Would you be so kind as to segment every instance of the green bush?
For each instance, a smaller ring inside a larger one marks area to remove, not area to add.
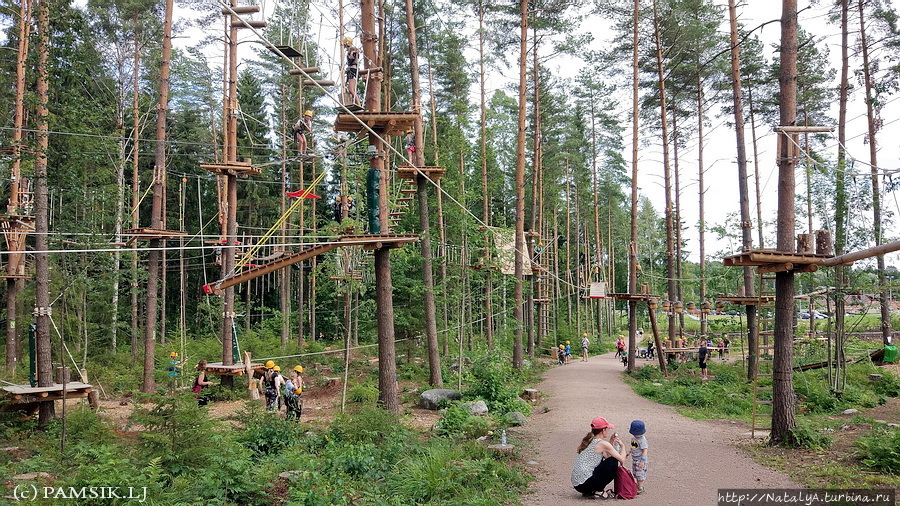
[[[378,388],[370,384],[360,384],[354,386],[348,390],[347,399],[351,402],[362,404],[367,404],[374,405],[378,400],[379,396],[379,392]]]
[[[452,405],[443,411],[443,416],[435,425],[435,432],[440,436],[468,439],[476,438],[487,434],[489,429],[489,423],[485,418],[471,415],[468,411],[458,405]]]
[[[791,431],[797,447],[815,450],[825,449],[831,446],[833,439],[829,436],[825,434],[818,428],[808,423],[798,420],[797,424]]]
[[[491,413],[495,415],[502,415],[512,411],[519,411],[527,416],[531,413],[529,404],[519,399],[519,394],[523,391],[524,379],[522,373],[512,368],[511,364],[498,354],[489,354],[475,360],[472,367],[469,371],[469,389],[463,392],[464,398],[471,400],[480,399],[485,401]]]
[[[900,472],[900,429],[880,425],[865,435],[859,437],[855,443],[858,448],[857,456],[865,466],[883,472],[894,474]]]
[[[301,429],[296,421],[283,418],[272,412],[266,412],[259,402],[249,401],[243,410],[237,414],[237,418],[244,428],[237,434],[236,439],[242,446],[250,450],[257,458],[267,455],[277,454],[296,445],[301,438]]]

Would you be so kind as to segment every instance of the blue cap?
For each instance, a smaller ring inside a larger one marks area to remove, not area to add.
[[[633,420],[630,426],[629,432],[634,435],[637,436],[643,435],[646,431],[644,422],[640,420]]]

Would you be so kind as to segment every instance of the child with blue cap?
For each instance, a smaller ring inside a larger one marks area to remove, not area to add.
[[[648,458],[648,443],[645,435],[646,431],[645,423],[640,420],[633,420],[630,426],[629,432],[632,436],[631,446],[632,466],[632,471],[638,486],[638,494],[642,493],[644,489],[643,485],[645,481],[649,463]]]

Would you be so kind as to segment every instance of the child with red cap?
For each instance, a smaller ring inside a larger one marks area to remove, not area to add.
[[[609,435],[615,427],[602,417],[597,417],[591,421],[591,431],[583,439],[577,450],[578,455],[574,463],[571,479],[573,487],[585,497],[591,497],[598,493],[603,496],[605,487],[615,478],[616,469],[620,463],[624,465],[628,450],[618,437],[617,432]],[[616,450],[613,445],[618,445],[620,450]]]

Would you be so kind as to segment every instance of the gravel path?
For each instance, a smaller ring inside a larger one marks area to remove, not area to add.
[[[730,445],[730,441],[743,438],[748,429],[742,422],[720,421],[695,421],[676,413],[674,409],[640,397],[622,380],[623,366],[610,354],[592,357],[586,363],[573,355],[571,364],[548,370],[544,381],[536,386],[546,396],[543,405],[537,405],[527,425],[517,432],[534,449],[524,448],[523,454],[537,478],[523,500],[524,504],[561,506],[570,504],[607,503],[598,499],[584,499],[571,486],[570,475],[577,445],[590,428],[590,421],[597,416],[604,416],[613,424],[622,439],[629,438],[628,429],[632,419],[641,419],[646,423],[650,465],[644,492],[627,505],[715,505],[717,488],[799,488],[785,475],[759,465],[743,451]]]

